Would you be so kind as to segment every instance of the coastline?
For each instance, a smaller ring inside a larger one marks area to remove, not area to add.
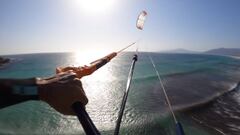
[[[0,57],[0,67],[4,65],[5,64],[9,63],[11,61],[9,60],[11,59],[7,58]]]

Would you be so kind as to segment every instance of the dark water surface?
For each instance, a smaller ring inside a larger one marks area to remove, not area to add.
[[[237,85],[240,79],[240,60],[233,58],[221,56],[202,55],[192,54],[166,54],[150,53],[154,60],[161,75],[169,97],[177,114],[177,118],[182,122],[187,135],[216,135],[220,134],[237,135],[240,133],[240,101],[239,97],[240,93],[238,89],[232,91]],[[121,134],[151,135],[175,135],[175,129],[173,120],[169,113],[162,90],[160,86],[155,73],[146,53],[140,53],[134,74],[134,78],[124,114],[121,130]],[[116,58],[111,62],[90,76],[82,78],[83,86],[90,100],[86,109],[99,130],[104,134],[113,134],[113,133],[122,96],[125,89],[126,81],[133,53],[125,53]],[[83,134],[83,131],[76,117],[66,116],[60,114],[43,102],[31,101],[0,110],[0,134]],[[32,77],[36,76],[40,77],[53,76],[56,66],[69,65],[77,65],[86,58],[72,53],[54,53],[52,54],[38,54],[18,55],[6,56],[11,58],[12,62],[0,68],[0,77],[3,78],[9,77],[20,78]]]

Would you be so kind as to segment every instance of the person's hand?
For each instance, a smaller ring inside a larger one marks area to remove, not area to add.
[[[79,78],[79,79],[83,77],[84,76],[92,74],[95,70],[94,69],[92,66],[87,66],[85,65],[81,67],[67,66],[69,67],[60,67],[56,68],[56,72],[57,74],[71,71],[72,72],[76,73],[77,78]]]
[[[71,81],[65,83],[57,82],[47,84],[39,85],[38,87],[38,91],[40,100],[42,100],[46,102],[56,110],[61,113],[65,115],[76,115],[71,106],[72,106],[72,104],[78,101],[80,101],[84,106],[88,103],[88,99],[82,87],[82,84],[80,80],[79,79],[75,79],[73,80],[69,80]]]

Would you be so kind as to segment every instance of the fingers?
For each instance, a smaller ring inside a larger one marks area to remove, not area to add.
[[[81,79],[76,78],[73,80],[73,84],[77,86],[75,87],[78,87],[78,91],[79,90],[77,94],[78,95],[77,99],[81,99],[80,102],[84,105],[86,105],[88,103],[88,99],[82,86],[82,84],[80,80]]]
[[[62,71],[60,67],[57,67],[56,70],[56,74],[63,72]]]
[[[79,77],[79,79],[82,78],[84,76],[92,74],[95,70],[96,70],[94,66],[89,66],[85,65],[82,67],[69,67],[71,66],[62,68],[60,67],[56,68],[56,72],[57,74],[70,71],[76,73],[78,79]]]
[[[57,68],[56,69],[56,74],[67,72],[72,72],[76,73],[77,77],[79,78],[83,77],[82,76],[81,68],[79,67],[67,67],[61,68],[63,67],[59,67]]]
[[[39,95],[40,99],[46,102],[56,110],[61,113],[67,115],[75,115],[71,107],[73,103],[77,102],[77,101],[81,102],[84,106],[88,103],[88,99],[83,89],[80,79],[75,78],[75,79],[72,80],[66,83],[62,83],[56,82],[48,84],[40,85],[39,88]]]
[[[77,67],[72,67],[68,66],[70,67],[63,67],[65,68],[59,67],[56,68],[56,72],[57,74],[60,73],[70,71],[74,71],[74,73],[77,69]]]
[[[79,91],[79,95],[78,99],[82,99],[80,101],[84,106],[87,105],[88,101],[88,99],[86,95],[84,90],[83,89],[83,88],[78,89],[81,91]]]
[[[73,83],[82,87],[82,83],[80,79],[79,78],[75,78],[73,81]]]

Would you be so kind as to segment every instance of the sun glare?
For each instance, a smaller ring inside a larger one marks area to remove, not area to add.
[[[109,53],[110,52],[104,51],[95,51],[91,50],[93,51],[88,51],[76,52],[74,53],[75,61],[74,63],[77,65],[84,66],[84,65],[88,65],[89,63],[94,61],[98,59],[103,57]]]
[[[76,6],[80,6],[78,7],[82,9],[80,10],[83,10],[88,13],[96,13],[100,12],[107,11],[112,8],[113,8],[113,7],[116,2],[116,0],[75,0],[76,2]]]

